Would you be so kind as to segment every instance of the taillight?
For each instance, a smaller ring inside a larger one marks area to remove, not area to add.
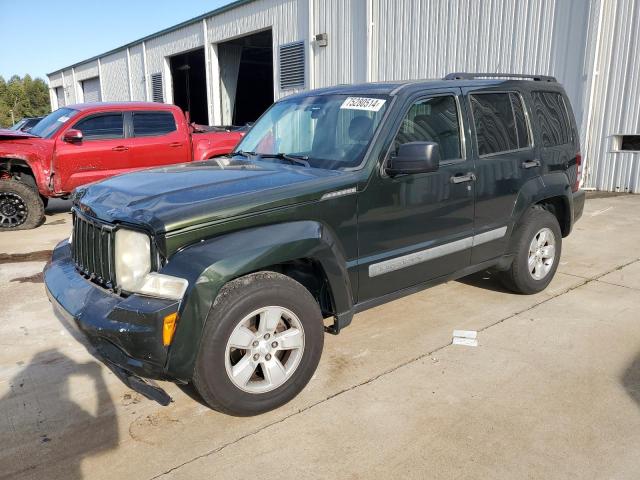
[[[575,192],[579,189],[580,184],[582,175],[582,157],[580,152],[579,151],[576,155],[576,180],[574,185],[573,186],[572,191]]]

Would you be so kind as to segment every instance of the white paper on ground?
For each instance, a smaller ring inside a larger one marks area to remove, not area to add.
[[[477,339],[462,338],[458,337],[454,337],[452,343],[454,345],[458,345],[471,346],[475,347],[479,345]]]
[[[462,338],[475,339],[477,338],[477,331],[458,330],[454,330],[453,333],[453,337],[458,337]]]

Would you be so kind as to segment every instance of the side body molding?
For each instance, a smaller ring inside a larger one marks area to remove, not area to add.
[[[224,284],[233,279],[248,273],[263,269],[271,265],[304,258],[316,260],[322,267],[332,290],[332,301],[337,315],[352,312],[353,298],[345,256],[342,249],[329,228],[316,221],[297,221],[268,225],[224,234],[188,247],[174,254],[161,272],[189,279],[189,286],[181,309],[176,335],[170,349],[166,371],[177,378],[187,380],[191,377],[198,351],[203,328],[209,312],[218,293]]]

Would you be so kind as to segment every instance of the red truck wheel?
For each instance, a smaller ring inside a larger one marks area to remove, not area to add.
[[[0,180],[0,231],[18,230],[35,228],[43,223],[44,219],[44,205],[38,193],[31,187],[21,182],[14,180]]]

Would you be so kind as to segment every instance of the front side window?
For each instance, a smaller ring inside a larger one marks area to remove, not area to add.
[[[532,93],[533,107],[535,116],[541,132],[543,147],[550,147],[568,144],[572,142],[572,129],[564,100],[561,94],[554,92],[547,92],[537,91]]]
[[[143,136],[162,136],[177,130],[174,117],[171,112],[135,112],[133,115],[133,126],[134,136],[138,137]]]
[[[418,101],[412,105],[402,122],[394,143],[394,153],[403,143],[416,142],[434,142],[439,144],[441,160],[452,160],[461,158],[460,130],[457,105],[454,96],[439,96]]]
[[[109,113],[92,116],[82,120],[75,124],[73,128],[82,131],[84,140],[94,140],[117,139],[124,137],[123,118],[122,113]]]
[[[514,93],[484,93],[482,94],[474,94],[470,96],[478,149],[480,156],[496,154],[531,147],[531,141],[523,106],[520,96]]]
[[[302,159],[312,167],[334,169],[357,167],[362,163],[365,153],[388,106],[387,97],[375,95],[350,96],[346,95],[319,95],[299,97],[275,103],[256,123],[236,148],[236,152],[242,152],[257,156],[259,160],[268,160],[281,155]]]

